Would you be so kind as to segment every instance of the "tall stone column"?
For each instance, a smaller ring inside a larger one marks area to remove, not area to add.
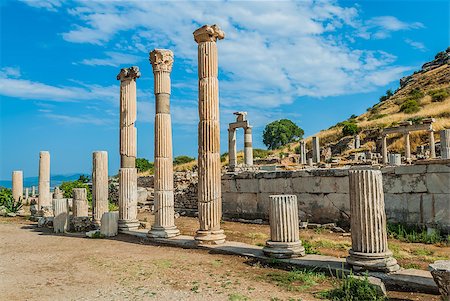
[[[21,171],[13,171],[12,174],[12,195],[15,201],[18,202],[20,199],[24,204],[23,191],[23,172]]]
[[[29,196],[29,189],[27,186],[25,189],[24,197],[24,201],[27,202],[28,202]]]
[[[108,155],[106,151],[94,151],[93,154],[92,184],[92,203],[93,223],[98,226],[100,225],[101,219],[104,213],[109,211],[108,188],[109,190],[108,181]]]
[[[246,127],[248,128],[244,128],[244,161],[245,165],[250,166],[254,165],[253,164],[253,156],[252,137],[252,127],[250,126]]]
[[[39,180],[38,193],[39,191],[38,200],[38,205],[39,215],[46,217],[52,216],[53,212],[52,207],[52,197],[50,191],[50,155],[48,151],[40,151],[39,172]]]
[[[117,79],[120,80],[120,147],[121,167],[119,170],[119,230],[134,230],[138,229],[139,223],[137,219],[137,170],[135,166],[137,133],[135,126],[136,116],[136,79],[140,77],[140,72],[138,67],[134,66],[133,67],[121,69],[120,73],[117,75]]]
[[[387,146],[387,137],[388,136],[384,135],[382,137],[382,161],[384,165],[388,164]]]
[[[229,166],[232,171],[236,166],[237,164],[237,159],[236,140],[236,129],[234,128],[229,128],[228,131],[228,148],[229,162]]]
[[[359,135],[355,135],[355,136],[354,140],[355,138],[354,145],[355,149],[359,149],[360,147],[360,137]]]
[[[387,272],[395,271],[399,269],[397,262],[392,256],[392,252],[388,250],[384,196],[382,182],[382,174],[380,170],[349,170],[349,177],[350,204],[351,216],[351,229],[352,247],[347,258],[347,263],[351,265],[356,270],[371,270]]]
[[[270,239],[266,242],[266,246],[263,248],[263,252],[270,257],[281,258],[289,258],[295,256],[305,256],[305,250],[299,238],[299,223],[298,214],[297,195],[271,195],[269,202]]]
[[[430,154],[430,158],[436,158],[435,145],[434,132],[435,131],[431,130],[429,132],[429,140]]]
[[[406,162],[410,162],[411,160],[410,140],[410,133],[408,132],[404,134],[405,152],[405,158]]]
[[[300,143],[300,163],[303,164],[307,164],[306,153],[306,144],[304,140],[301,140]]]
[[[441,154],[441,158],[444,159],[450,159],[450,129],[440,130],[440,136]]]
[[[312,153],[313,157],[312,158],[314,163],[319,163],[320,161],[320,146],[319,137],[315,136],[313,137],[312,138]]]
[[[224,32],[216,25],[206,25],[196,30],[193,34],[195,40],[198,44],[198,65],[199,87],[199,122],[198,131],[199,135],[198,140],[199,144],[198,165],[198,204],[200,228],[196,233],[195,238],[199,244],[219,244],[225,242],[225,236],[224,232],[220,227],[220,223],[222,215],[220,140],[219,107],[218,88],[218,61],[216,39],[224,39]]]
[[[162,49],[155,49],[150,54],[150,61],[153,67],[154,81],[155,107],[155,144],[154,161],[155,167],[154,190],[155,221],[151,229],[148,234],[149,237],[155,238],[159,237],[164,238],[169,238],[177,236],[180,232],[175,225],[173,170],[172,137],[170,106],[171,83],[170,78],[173,62],[173,51]]]

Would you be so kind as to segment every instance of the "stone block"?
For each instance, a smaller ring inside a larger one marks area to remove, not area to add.
[[[418,174],[425,173],[427,169],[426,165],[404,165],[406,166],[401,166],[395,167],[395,174],[401,175],[402,174]]]
[[[387,219],[390,222],[398,223],[405,222],[407,218],[408,209],[407,208],[407,200],[406,198],[407,194],[396,194],[384,193],[385,201],[385,207]]]
[[[119,213],[117,212],[106,212],[102,215],[101,222],[101,226],[100,230],[101,234],[107,237],[117,236],[118,232],[118,227]]]
[[[432,193],[446,193],[450,194],[450,173],[427,173],[426,176],[426,186],[429,192]]]
[[[257,193],[245,193],[229,192],[227,193],[223,193],[223,210],[224,214],[236,214],[239,216],[253,216],[258,213],[257,198]]]
[[[53,202],[53,207],[54,215],[53,224],[54,232],[57,233],[63,233],[67,231],[69,226],[69,208],[67,199],[54,199]]]
[[[429,164],[427,168],[428,173],[450,173],[450,165],[440,164]]]
[[[292,179],[292,186],[295,193],[348,193],[349,186],[348,177],[331,177],[298,177]]]
[[[417,174],[405,174],[401,175],[392,175],[383,177],[383,189],[385,193],[409,193],[413,192],[418,193],[423,192],[427,192],[427,187],[425,177],[425,175]]]
[[[445,232],[450,232],[450,195],[448,194],[435,194],[434,197],[435,223],[437,223],[441,227],[447,231]]]
[[[282,194],[288,194],[293,192],[292,186],[292,182],[291,178],[286,178],[282,177],[284,178],[272,178],[266,179],[268,178],[259,179],[259,191],[263,193]]]
[[[259,192],[259,181],[264,181],[266,180],[250,179],[237,179],[235,183],[235,191],[245,193],[255,193]],[[286,181],[288,180],[282,179],[282,181]]]

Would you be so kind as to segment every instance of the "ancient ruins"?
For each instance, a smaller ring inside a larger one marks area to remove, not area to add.
[[[253,158],[252,135],[252,127],[246,117],[248,112],[235,112],[234,115],[236,115],[236,121],[229,124],[228,131],[228,144],[229,166],[229,170],[235,170],[237,163],[236,137],[236,131],[239,127],[244,129],[244,166],[248,167],[253,165]]]

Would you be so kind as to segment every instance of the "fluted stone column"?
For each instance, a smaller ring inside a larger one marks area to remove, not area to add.
[[[224,232],[220,227],[220,223],[222,215],[220,140],[219,107],[218,88],[218,61],[216,39],[224,39],[224,32],[216,25],[205,25],[194,32],[194,38],[198,45],[198,65],[199,87],[199,124],[198,131],[199,135],[198,140],[199,145],[198,164],[198,204],[200,228],[196,233],[195,238],[199,244],[209,244],[214,243],[219,244],[225,242],[225,236]]]
[[[406,162],[410,162],[411,160],[410,140],[410,133],[408,132],[404,134],[405,152],[405,158]]]
[[[87,217],[88,215],[88,209],[87,192],[86,188],[73,188],[72,192],[73,194],[73,206],[72,204],[73,217]]]
[[[355,138],[354,145],[355,149],[359,149],[360,147],[360,137],[359,135],[355,135],[355,136],[354,140]]]
[[[29,197],[29,188],[27,188],[29,187],[25,188],[24,199],[24,200],[27,204]]]
[[[155,166],[154,193],[155,221],[147,236],[154,238],[169,238],[177,236],[180,232],[175,225],[173,170],[172,139],[171,119],[170,110],[170,96],[171,90],[170,73],[172,69],[173,61],[173,51],[162,49],[155,49],[150,54],[150,61],[153,67],[154,81],[155,107],[155,143],[154,162]]]
[[[269,202],[270,239],[266,242],[266,246],[263,248],[263,252],[268,256],[278,258],[289,258],[295,256],[305,256],[305,250],[299,238],[299,223],[298,214],[297,195],[271,195]]]
[[[450,129],[440,130],[440,136],[441,154],[441,158],[444,159],[450,159]]]
[[[306,154],[306,144],[304,140],[301,140],[300,143],[300,162],[301,164],[305,164],[307,163]]]
[[[93,154],[92,184],[92,206],[93,224],[99,226],[104,212],[108,212],[109,208],[108,191],[108,153],[105,151],[94,151]]]
[[[18,202],[20,199],[22,203],[23,201],[24,203],[23,194],[23,172],[21,171],[13,171],[12,174],[12,195],[15,201]]]
[[[229,128],[228,131],[228,149],[229,161],[229,165],[230,169],[234,169],[236,167],[237,163],[237,159],[236,140],[236,129],[234,128]]]
[[[314,136],[313,138],[312,136],[312,158],[314,163],[319,163],[320,161],[320,148],[319,137]]]
[[[244,129],[244,161],[245,165],[250,166],[254,165],[253,164],[253,156],[252,137],[252,127],[250,126]]]
[[[33,198],[36,197],[36,187],[34,186],[32,186],[32,190],[31,195]]]
[[[351,216],[351,229],[352,247],[347,258],[347,263],[351,265],[356,270],[370,270],[388,272],[397,271],[399,267],[396,260],[392,257],[392,253],[388,248],[387,240],[386,219],[382,181],[382,174],[380,170],[349,170],[349,177],[350,204]]]
[[[53,209],[54,217],[53,224],[54,232],[57,233],[63,233],[67,231],[68,230],[69,222],[69,208],[68,201],[69,200],[65,199],[60,198],[62,199],[54,199],[53,202]]]
[[[46,217],[52,216],[53,212],[52,207],[52,197],[50,191],[50,155],[48,151],[40,151],[39,172],[39,180],[38,193],[39,191],[38,200],[38,205],[39,215]]]
[[[387,137],[388,136],[384,135],[382,137],[382,156],[383,164],[388,164],[388,160],[387,147]]]
[[[135,168],[137,133],[135,126],[136,116],[136,79],[140,77],[140,72],[138,67],[122,68],[116,79],[120,80],[120,145],[121,167],[119,170],[119,230],[134,230],[138,229],[139,223],[137,219],[137,169]]]
[[[430,158],[436,158],[435,143],[434,135],[434,131],[432,130],[430,130],[429,133],[429,140],[430,154]]]

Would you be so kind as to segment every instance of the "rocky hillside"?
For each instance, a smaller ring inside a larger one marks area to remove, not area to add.
[[[434,60],[424,64],[421,69],[413,74],[400,79],[400,86],[394,93],[388,93],[364,113],[359,116],[355,116],[347,121],[356,123],[361,131],[362,149],[375,150],[379,131],[386,127],[394,126],[403,121],[419,122],[425,118],[434,117],[436,121],[433,126],[436,131],[445,128],[450,128],[450,47],[445,51],[441,52],[436,55]],[[351,137],[344,137],[342,130],[345,121],[315,134],[321,138],[321,146],[345,144]],[[428,140],[427,133],[416,132],[411,134],[411,149],[415,150],[416,146],[426,144]],[[390,151],[403,151],[403,143],[400,136],[394,137],[388,141]],[[281,151],[285,152],[295,149],[298,143],[289,146]],[[311,137],[306,138],[310,150]],[[438,132],[435,140],[439,140]]]

